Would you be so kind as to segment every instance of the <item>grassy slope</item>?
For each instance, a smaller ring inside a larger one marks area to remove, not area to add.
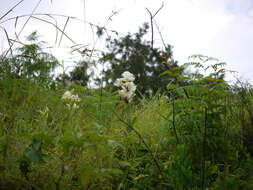
[[[126,104],[119,99],[117,95],[104,91],[102,98],[99,90],[91,90],[78,86],[72,86],[74,93],[78,94],[81,100],[77,109],[69,109],[61,98],[66,89],[60,87],[56,90],[50,90],[38,84],[25,80],[1,80],[0,85],[0,169],[0,188],[5,189],[126,189],[200,189],[204,187],[211,189],[253,189],[252,174],[248,171],[249,167],[253,170],[252,159],[241,140],[241,124],[238,120],[238,111],[231,106],[224,109],[211,105],[208,114],[208,124],[204,124],[203,108],[193,101],[189,103],[185,97],[174,101],[174,118],[173,115],[173,103],[162,95],[157,95],[151,98],[144,98],[137,103]],[[205,125],[207,125],[207,135],[203,141]],[[247,122],[248,114],[245,110],[244,117]],[[233,100],[233,104],[239,105]]]

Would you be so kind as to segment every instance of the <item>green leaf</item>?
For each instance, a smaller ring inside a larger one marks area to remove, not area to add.
[[[26,157],[29,161],[37,164],[43,162],[43,156],[44,156],[41,152],[41,148],[42,142],[37,140],[34,140],[31,146],[31,148],[28,148],[24,153],[25,159]]]
[[[34,150],[39,151],[41,147],[42,143],[41,141],[37,141],[35,140],[32,145],[32,146]]]
[[[37,164],[42,162],[43,160],[43,155],[39,152],[33,149],[26,151],[24,154],[26,158],[28,158],[29,161]]]

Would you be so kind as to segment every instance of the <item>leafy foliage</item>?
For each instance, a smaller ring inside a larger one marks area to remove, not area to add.
[[[87,82],[88,83],[91,76],[92,75],[88,74],[89,63],[85,61],[81,61],[75,66],[74,70],[71,71],[69,75],[70,75],[69,77],[71,81],[75,81],[81,85],[83,86],[87,86]]]
[[[171,76],[160,75],[167,70],[171,71],[173,68],[177,68],[177,62],[173,60],[172,52],[172,48],[169,44],[165,47],[165,51],[163,51],[158,48],[152,48],[149,42],[144,39],[144,38],[147,33],[149,28],[148,24],[144,24],[142,28],[140,28],[138,32],[132,35],[130,34],[127,35],[118,39],[112,39],[110,36],[107,40],[108,53],[103,53],[103,56],[101,60],[103,63],[107,63],[108,68],[103,72],[105,84],[113,84],[117,78],[119,78],[124,71],[128,71],[132,73],[136,76],[136,81],[139,85],[139,91],[144,94],[147,94],[150,90],[155,93],[159,90],[165,92],[167,84],[171,81]]]
[[[1,58],[0,75],[0,189],[120,189],[219,190],[253,190],[253,105],[252,85],[238,81],[235,85],[228,84],[224,78],[226,73],[225,64],[216,59],[200,55],[191,56],[190,62],[179,67],[173,59],[169,44],[164,52],[152,47],[143,39],[149,27],[145,25],[136,34],[117,39],[108,39],[109,53],[104,53],[101,61],[105,64],[109,63],[109,69],[104,71],[104,79],[109,87],[125,71],[125,79],[118,79],[118,86],[122,86],[127,91],[131,85],[134,93],[136,84],[142,96],[136,101],[123,101],[117,93],[109,88],[90,89],[86,86],[90,76],[88,72],[90,64],[84,61],[79,62],[72,72],[63,76],[62,81],[69,80],[69,85],[53,79],[52,72],[59,63],[51,54],[45,53],[36,33],[31,34],[28,38],[29,44],[18,48],[11,57]],[[146,96],[149,90],[157,93]],[[191,68],[192,72],[184,72],[185,68]],[[53,88],[48,88],[48,84],[54,84]],[[99,36],[103,33],[101,29]]]
[[[42,83],[27,79],[0,79],[0,86],[0,185],[1,189],[153,189],[192,190],[202,189],[223,190],[240,189],[251,190],[253,186],[251,133],[252,129],[251,120],[252,88],[239,83],[235,86],[231,86],[222,79],[225,73],[223,65],[217,60],[208,65],[210,58],[197,56],[189,64],[198,68],[211,69],[207,74],[195,72],[186,74],[180,78],[180,86],[169,82],[168,89],[171,94],[170,98],[158,93],[154,96],[144,97],[137,103],[125,103],[114,93],[103,91],[102,97],[100,89],[89,89],[73,82],[69,88],[80,98],[77,108],[68,107],[66,101],[61,98],[67,88],[60,86],[55,89],[49,89]]]
[[[38,37],[37,32],[34,32],[27,37],[28,44],[23,44],[21,47],[17,48],[12,56],[5,58],[4,57],[0,59],[1,64],[0,69],[0,77],[2,78],[7,76],[15,78],[23,78],[41,81],[47,81],[52,80],[52,72],[58,64],[57,60],[52,54],[44,52],[42,48],[43,48],[43,42],[38,41]]]

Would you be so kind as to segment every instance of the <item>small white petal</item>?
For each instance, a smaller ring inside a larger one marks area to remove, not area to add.
[[[120,87],[122,82],[122,78],[118,79],[117,79],[114,84],[115,86]]]
[[[124,71],[126,72],[122,73],[122,77],[128,80],[129,81],[134,81],[135,79],[134,75],[128,71]]]

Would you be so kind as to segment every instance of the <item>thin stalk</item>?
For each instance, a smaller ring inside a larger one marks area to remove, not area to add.
[[[154,15],[153,15],[149,9],[147,7],[146,9],[148,12],[150,16],[151,31],[151,46],[153,50],[154,38],[154,33],[153,20],[155,16],[159,13],[162,8],[163,8],[164,4],[162,3],[161,7],[156,11]]]
[[[101,121],[102,115],[101,116],[102,110],[102,104],[103,90],[103,76],[100,81],[100,96],[99,103],[99,107],[100,117],[101,115],[100,119]],[[104,71],[104,62],[103,65],[102,74]]]
[[[229,97],[225,97],[226,106],[225,111],[225,129],[224,138],[228,137],[227,136],[229,124],[228,126],[229,123],[228,116],[228,107],[230,103],[229,101]]]
[[[203,136],[202,151],[203,155],[202,156],[202,166],[201,171],[202,169],[201,174],[202,174],[201,177],[201,189],[204,190],[205,190],[205,155],[206,157],[205,152],[206,143],[207,129],[207,109],[205,106],[204,115],[204,132]]]
[[[0,20],[1,20],[11,12],[20,4],[25,0],[22,0],[20,1],[16,4],[2,16],[1,16]]]
[[[148,145],[140,133],[136,129],[132,127],[133,126],[118,116],[116,112],[114,112],[114,113],[118,119],[120,121],[133,131],[135,132],[135,133],[139,138],[150,154],[153,161],[155,165],[159,171],[162,176],[163,176],[163,174],[160,166],[157,159],[156,158]]]
[[[17,35],[16,39],[14,40],[18,40],[19,37],[25,28],[27,24],[36,10],[39,6],[42,0],[39,0],[36,5],[32,11],[31,15],[30,15],[26,21]],[[14,41],[6,52],[4,56],[5,57],[7,57],[8,53],[13,50],[12,49],[12,48],[14,44]]]
[[[172,104],[172,114],[173,118],[172,123],[173,129],[177,142],[177,144],[179,144],[179,140],[176,129],[175,120],[175,104],[174,99],[173,97]]]
[[[60,175],[56,182],[55,181],[56,190],[60,190],[60,183],[64,175],[65,171],[64,172],[65,168],[64,170],[64,165],[62,162],[61,168]]]
[[[64,26],[62,31],[63,31],[60,38],[58,45],[58,48],[60,46],[63,36],[63,35],[65,32],[67,25],[69,21],[70,17],[67,17],[67,19]]]

